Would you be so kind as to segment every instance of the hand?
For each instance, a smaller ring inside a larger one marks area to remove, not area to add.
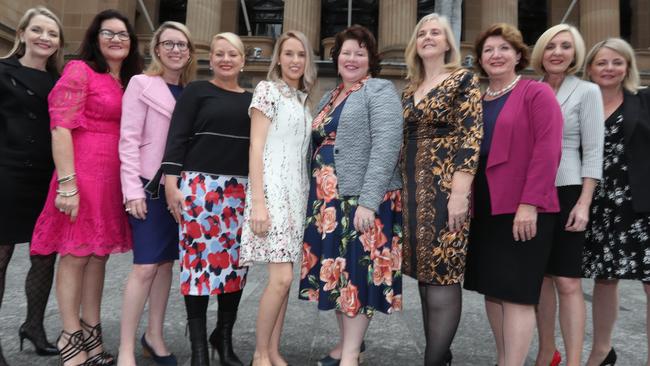
[[[74,222],[78,214],[79,204],[79,192],[75,195],[70,197],[64,197],[60,195],[56,195],[54,204],[57,209],[64,214],[70,216],[70,222]]]
[[[140,199],[135,199],[127,201],[125,206],[126,206],[125,210],[134,217],[142,220],[146,219],[147,209],[146,202],[144,198],[138,198]]]
[[[267,235],[271,225],[271,222],[265,202],[262,202],[257,204],[253,203],[251,211],[250,224],[251,229],[256,236],[263,237]]]
[[[589,220],[589,211],[590,205],[579,202],[578,201],[571,211],[568,218],[565,228],[566,231],[577,232],[585,231],[587,224]]]
[[[463,225],[468,218],[469,204],[469,200],[468,195],[462,194],[457,194],[451,193],[448,203],[448,227],[451,232],[457,232],[461,230]]]
[[[513,224],[513,235],[515,241],[525,241],[530,240],[536,236],[536,232],[537,210],[536,206],[525,204],[520,204],[516,212]]]
[[[165,187],[165,195],[168,207],[168,209],[177,223],[181,223],[181,216],[183,209],[184,197],[182,193],[179,188],[174,185],[170,185]]]
[[[365,233],[374,227],[375,215],[374,211],[367,208],[359,205],[356,210],[353,222],[356,231]]]

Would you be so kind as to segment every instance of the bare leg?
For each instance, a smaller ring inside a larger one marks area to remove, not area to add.
[[[598,366],[604,360],[611,348],[611,338],[618,311],[618,280],[596,280],[594,288],[592,312],[593,316],[593,340],[592,349],[587,362],[587,366]]]
[[[85,270],[83,278],[83,288],[81,296],[82,318],[87,325],[95,326],[101,322],[101,306],[105,274],[105,266],[109,256],[100,257],[95,255],[89,257],[88,263]],[[94,356],[104,351],[103,344],[89,351],[89,357]],[[84,330],[84,337],[88,337],[90,334]]]
[[[269,277],[269,281],[261,297],[256,325],[256,346],[254,356],[254,366],[273,366],[271,362],[271,351],[272,335],[278,319],[286,301],[293,277],[293,263],[268,263]]]
[[[358,366],[360,347],[371,319],[364,314],[358,314],[353,317],[343,315],[343,338],[344,340],[342,350],[342,355],[340,365],[343,366]]]
[[[285,316],[288,303],[288,291],[277,318],[276,322],[274,326],[269,345],[269,352],[271,361],[273,365],[286,365],[287,363],[281,355],[280,352],[280,347],[281,337]]]
[[[336,359],[340,360],[341,358],[342,353],[344,332],[343,331],[343,319],[345,316],[339,311],[335,311],[337,322],[337,323],[339,330],[339,341],[335,347],[330,351],[329,356]]]
[[[170,353],[164,341],[164,323],[172,279],[172,273],[173,261],[168,261],[158,265],[156,274],[154,278],[153,283],[149,292],[149,314],[146,332],[146,339],[149,344],[159,356],[169,355]]]
[[[158,264],[134,264],[127,280],[124,291],[122,307],[118,365],[136,365],[134,354],[137,328],[146,302],[151,290],[151,286],[156,275]]]
[[[537,357],[535,363],[536,366],[548,366],[556,349],[555,338],[555,328],[557,301],[555,287],[553,278],[549,276],[545,276],[543,282],[541,290],[539,303],[536,309],[537,326],[538,332],[539,347]]]
[[[79,312],[80,313],[82,293],[82,287],[84,280],[84,274],[86,267],[89,262],[89,257],[76,257],[72,255],[63,255],[60,259],[56,275],[56,294],[59,311],[63,326],[63,330],[67,333],[71,334],[81,329]],[[77,365],[83,363],[87,357],[84,351],[69,361],[68,365]],[[57,343],[57,347],[61,348],[67,344],[67,337],[61,337]]]
[[[586,317],[586,311],[580,278],[558,277],[554,277],[559,296],[559,301],[560,305],[559,309],[560,325],[564,342],[566,354],[566,366],[581,366],[581,356],[584,340]]]
[[[503,311],[503,333],[505,356],[505,366],[520,366],[524,365],[533,336],[535,325],[535,310],[533,305],[525,305],[502,301]]]
[[[503,331],[503,306],[501,301],[495,298],[485,297],[485,303],[487,316],[495,340],[497,351],[497,361],[498,365],[505,365],[505,355]]]

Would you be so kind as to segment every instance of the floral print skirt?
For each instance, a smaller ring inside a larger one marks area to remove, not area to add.
[[[245,177],[220,176],[194,172],[183,172],[181,176],[180,189],[185,198],[183,211],[179,227],[180,267],[180,287],[182,295],[204,296],[241,291],[246,283],[247,267],[239,267],[239,256],[247,180]]]
[[[401,310],[402,304],[402,277],[401,270],[402,228],[400,191],[387,192],[375,217],[374,228],[367,233],[361,234],[355,230],[353,222],[358,204],[358,196],[339,196],[333,156],[333,142],[328,142],[319,147],[312,162],[312,176],[307,213],[307,225],[304,237],[299,299],[318,302],[319,310],[328,310],[335,309],[349,316],[364,314],[370,317],[377,311],[388,313]]]

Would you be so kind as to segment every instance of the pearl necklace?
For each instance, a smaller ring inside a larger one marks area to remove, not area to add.
[[[521,75],[518,75],[512,82],[505,87],[501,89],[496,91],[492,91],[489,86],[487,88],[485,94],[490,97],[496,97],[501,95],[509,91],[514,88],[514,87],[521,78]]]

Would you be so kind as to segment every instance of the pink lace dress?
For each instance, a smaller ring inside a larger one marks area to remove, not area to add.
[[[123,91],[121,85],[109,74],[96,73],[84,61],[70,61],[48,97],[51,127],[63,127],[71,130],[74,149],[74,164],[80,199],[78,217],[74,223],[54,206],[54,202],[58,185],[56,171],[52,178],[46,203],[36,223],[31,244],[31,254],[48,254],[56,252],[62,255],[71,254],[77,256],[97,255],[101,256],[128,251],[132,246],[130,230],[122,202],[118,148],[122,97]]]

